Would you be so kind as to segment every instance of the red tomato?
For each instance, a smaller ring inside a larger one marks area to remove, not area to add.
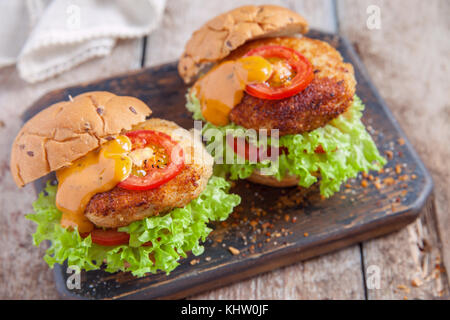
[[[81,237],[85,238],[91,235],[92,242],[99,245],[110,246],[120,245],[129,243],[129,239],[130,237],[128,233],[124,232],[120,232],[115,229],[97,229],[97,228],[92,231],[88,233],[81,233]],[[152,242],[148,241],[150,242],[143,243],[142,246],[152,246]]]
[[[234,137],[228,134],[226,138],[227,143],[233,150],[236,154],[242,158],[256,162],[260,162],[268,159],[275,160],[270,158],[272,158],[272,146],[265,153],[265,149],[254,145],[249,143],[245,138],[241,137]],[[275,151],[274,157],[277,158],[281,154],[288,154],[288,151],[286,147],[281,147],[279,148],[273,148]],[[238,148],[239,143],[244,143],[244,148]]]
[[[283,85],[274,87],[270,85],[270,77],[268,82],[247,85],[245,91],[249,94],[258,98],[272,100],[276,100],[286,98],[294,95],[305,89],[313,79],[314,75],[312,66],[308,59],[293,49],[284,46],[276,45],[270,45],[266,46],[262,46],[251,50],[244,56],[251,56],[256,55],[267,59],[270,58],[277,58],[283,60],[288,65],[289,65],[296,74],[293,78]]]
[[[93,243],[106,246],[112,246],[117,245],[128,244],[129,240],[129,234],[125,232],[120,232],[114,229],[109,229],[105,230],[101,229],[94,229],[91,233],[91,238]],[[87,234],[82,234],[82,237],[88,237],[89,233]]]
[[[133,145],[133,150],[144,148],[147,146],[157,147],[163,150],[165,157],[165,164],[160,166],[158,163],[148,163],[139,170],[145,174],[137,176],[132,172],[128,178],[118,184],[119,187],[130,190],[147,190],[159,187],[163,184],[172,179],[184,168],[184,160],[183,149],[179,144],[171,139],[171,137],[164,133],[150,130],[139,130],[126,133]]]
[[[327,152],[323,149],[322,145],[318,145],[315,149],[314,152],[318,154],[324,154]],[[333,152],[336,152],[338,150],[337,146]]]
[[[234,152],[242,158],[255,162],[259,161],[259,155],[260,151],[259,148],[254,145],[249,143],[245,138],[239,137],[234,137],[231,135],[227,135],[226,140],[228,145],[232,148]],[[244,148],[238,148],[239,143],[240,144],[242,143],[244,144]]]
[[[322,146],[323,145],[319,145],[315,148],[314,152],[318,154],[324,154],[326,153]]]

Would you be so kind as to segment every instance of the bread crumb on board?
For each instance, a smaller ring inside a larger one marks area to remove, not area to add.
[[[239,255],[240,254],[240,250],[237,249],[231,246],[229,246],[228,249],[231,253],[231,254],[235,255]]]

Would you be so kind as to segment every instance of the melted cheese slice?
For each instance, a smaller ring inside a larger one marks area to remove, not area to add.
[[[77,227],[80,233],[84,233],[92,231],[94,225],[85,217],[84,212],[86,207],[90,200],[95,194],[108,191],[115,187],[119,183],[128,177],[132,168],[132,161],[127,155],[131,150],[132,144],[127,136],[119,136],[115,139],[107,142],[96,150],[90,152],[85,156],[75,161],[71,166],[58,170],[56,173],[58,181],[58,188],[56,196],[56,205],[59,210],[63,212],[61,220],[61,225],[65,228],[73,228]]]

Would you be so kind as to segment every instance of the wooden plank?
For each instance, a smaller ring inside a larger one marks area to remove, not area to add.
[[[448,102],[450,87],[448,79],[450,44],[447,37],[449,27],[450,3],[445,1],[417,1],[346,0],[338,2],[339,20],[342,34],[346,35],[355,45],[367,67],[371,77],[434,177],[435,189],[435,200],[424,209],[424,217],[409,227],[388,237],[367,242],[363,244],[365,265],[377,265],[384,274],[385,278],[380,290],[368,290],[368,299],[411,298],[426,298],[448,296],[448,285],[445,274],[435,273],[438,278],[417,288],[412,287],[411,280],[427,277],[434,272],[436,262],[443,260],[446,267],[450,269],[450,218],[449,214],[450,192],[450,170],[448,165],[450,133],[448,124],[450,119]],[[381,20],[380,29],[369,30],[366,25],[369,15],[366,11],[370,4],[380,8]],[[425,253],[423,249],[424,240],[427,248]]]
[[[2,108],[0,115],[0,145],[4,152],[0,156],[0,166],[1,170],[0,181],[0,218],[2,222],[0,226],[0,241],[2,245],[0,252],[0,277],[2,285],[0,287],[0,299],[35,299],[58,298],[52,272],[43,260],[44,250],[33,246],[31,235],[34,231],[36,225],[23,216],[32,210],[31,204],[36,198],[32,186],[28,186],[21,190],[16,187],[9,172],[9,158],[11,145],[22,124],[21,113],[43,94],[53,89],[91,80],[134,69],[140,68],[143,40],[126,40],[119,43],[110,56],[100,59],[96,59],[85,63],[68,72],[47,81],[31,85],[20,79],[16,70],[12,67],[0,70],[0,104]]]

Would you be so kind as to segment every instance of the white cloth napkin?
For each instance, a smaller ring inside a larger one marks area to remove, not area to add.
[[[150,33],[157,27],[162,17],[166,0],[33,0],[16,0],[12,1],[0,0],[0,67],[16,64],[21,77],[28,82],[35,82],[43,80],[64,72],[85,61],[94,57],[105,56],[109,54],[115,45],[117,39],[141,37]]]

